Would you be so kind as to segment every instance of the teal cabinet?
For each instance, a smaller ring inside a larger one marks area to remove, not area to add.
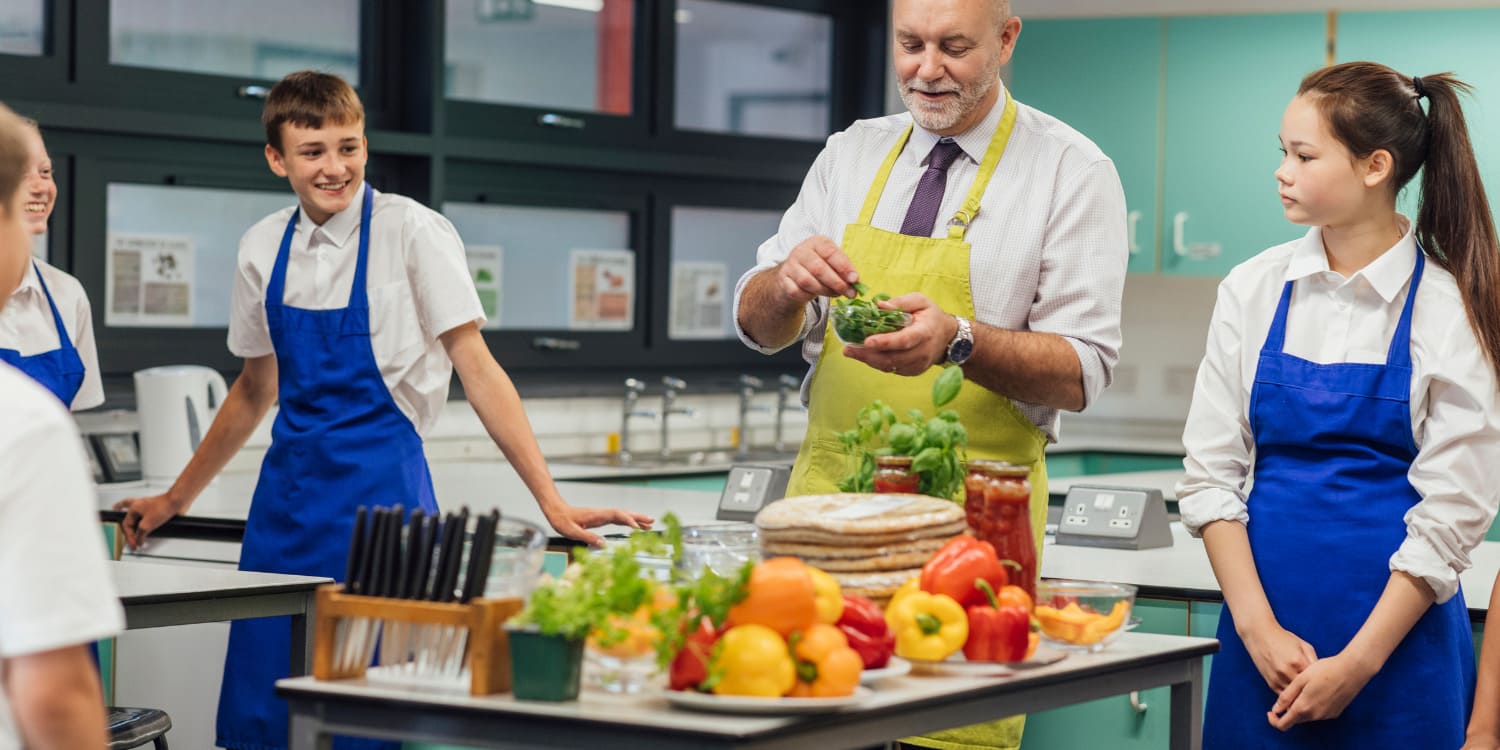
[[[1493,214],[1500,199],[1500,48],[1494,41],[1500,37],[1500,9],[1482,9],[1339,13],[1335,53],[1340,62],[1366,60],[1383,63],[1409,76],[1450,72],[1473,87],[1472,96],[1463,99],[1469,134],[1473,142],[1482,180],[1486,186]],[[1401,195],[1397,207],[1410,218],[1416,219],[1420,180],[1419,174]]]
[[[1053,20],[1026,21],[1020,38],[1009,85],[1017,99],[1059,119],[1094,141],[1114,162],[1125,193],[1131,231],[1129,272],[1151,272],[1157,270],[1158,225],[1158,123],[1162,99],[1161,66],[1164,20],[1157,18],[1129,18],[1121,19]]]
[[[1323,14],[1291,14],[1170,18],[1167,22],[1166,79],[1162,268],[1169,274],[1222,276],[1237,264],[1267,248],[1298,237],[1305,231],[1284,219],[1273,174],[1280,161],[1278,138],[1283,110],[1295,94],[1302,77],[1325,64],[1327,20]]]
[[[1189,612],[1189,635],[1197,637],[1216,638],[1221,614],[1224,607],[1223,602],[1207,601],[1195,601],[1190,603]],[[1203,669],[1204,679],[1203,699],[1206,702],[1211,671],[1213,656],[1205,657]]]
[[[1092,451],[1048,453],[1046,457],[1047,475],[1052,478],[1071,477],[1091,475],[1181,469],[1183,457],[1178,455]]]
[[[1144,709],[1138,711],[1126,694],[1028,715],[1022,741],[1025,750],[1070,750],[1074,748],[1106,748],[1125,750],[1166,749],[1170,740],[1170,688],[1163,687],[1138,692],[1138,702]],[[1189,622],[1189,603],[1182,601],[1141,599],[1136,602],[1131,616],[1142,620],[1137,629],[1143,632],[1187,635]]]

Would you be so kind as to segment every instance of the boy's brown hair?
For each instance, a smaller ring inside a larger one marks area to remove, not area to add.
[[[347,82],[335,75],[314,71],[299,71],[288,75],[275,85],[267,96],[262,116],[268,144],[279,152],[282,148],[280,127],[286,122],[303,128],[322,128],[326,122],[338,125],[358,124],[364,121],[364,109],[356,92]]]
[[[8,209],[16,192],[20,188],[30,161],[30,144],[27,137],[27,123],[0,102],[0,212]]]

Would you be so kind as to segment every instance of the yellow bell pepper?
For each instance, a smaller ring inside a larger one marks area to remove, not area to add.
[[[830,625],[837,622],[843,614],[844,603],[840,583],[829,574],[809,565],[807,569],[813,581],[817,622]]]
[[[896,635],[895,654],[904,658],[937,661],[945,659],[962,648],[969,634],[967,614],[962,606],[951,597],[943,594],[932,594],[918,590],[892,601],[886,612],[887,623]]]
[[[746,624],[733,627],[721,637],[713,653],[709,670],[713,693],[721,695],[753,696],[774,698],[783,696],[793,688],[797,679],[795,664],[786,642],[779,633],[764,625]]]
[[[912,593],[920,590],[920,576],[913,576],[903,583],[894,593],[886,606],[887,611],[896,604],[899,600]]]

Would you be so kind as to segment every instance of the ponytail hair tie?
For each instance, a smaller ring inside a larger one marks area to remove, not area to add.
[[[1427,95],[1421,76],[1414,76],[1412,79],[1412,83],[1418,98],[1426,97]]]

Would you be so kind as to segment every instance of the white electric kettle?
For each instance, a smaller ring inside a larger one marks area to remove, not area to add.
[[[180,365],[156,367],[134,372],[134,379],[140,434],[142,478],[148,482],[171,482],[176,478],[200,443],[227,392],[225,380],[216,370],[202,366]]]

